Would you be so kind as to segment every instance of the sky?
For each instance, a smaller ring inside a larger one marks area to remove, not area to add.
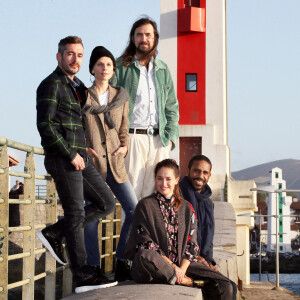
[[[300,10],[300,0],[280,0],[227,0],[227,26],[228,124],[229,146],[231,150],[231,170],[235,171],[274,160],[289,158],[300,159],[298,133],[300,125],[298,120],[300,88],[300,37],[299,33],[300,21],[298,14]],[[58,40],[68,35],[79,35],[83,40],[85,51],[83,64],[78,76],[87,86],[91,86],[88,64],[91,51],[95,46],[102,45],[106,47],[117,57],[121,54],[127,44],[129,32],[134,21],[145,14],[156,20],[159,26],[160,0],[84,0],[12,0],[8,1],[0,0],[1,6],[0,14],[1,56],[0,83],[1,87],[0,104],[1,113],[0,124],[0,136],[31,145],[40,147],[40,137],[36,128],[36,111],[35,107],[36,89],[40,82],[54,70],[57,64],[56,57]],[[10,149],[9,153],[21,162],[19,168],[23,168],[24,154]],[[37,157],[37,170],[43,170],[42,157]]]
[[[260,164],[277,160],[291,158],[300,159],[300,140],[298,134],[300,127],[299,117],[300,105],[300,20],[299,16],[300,6],[300,1],[296,0],[281,1],[277,0],[227,0],[227,44],[228,108],[229,144],[231,151],[231,170],[235,171]]]

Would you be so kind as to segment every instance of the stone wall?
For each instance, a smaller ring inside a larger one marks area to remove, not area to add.
[[[9,236],[9,255],[19,253],[22,251],[23,245],[23,233],[21,232],[11,232]],[[45,224],[46,218],[46,205],[44,204],[37,204],[36,207],[35,220],[35,224]],[[19,205],[14,205],[14,210],[18,209],[20,217],[20,226],[24,225],[23,224],[23,215],[24,217],[23,210],[23,204]],[[59,216],[63,216],[63,210],[61,204],[58,204],[58,208],[57,215]],[[36,240],[36,248],[41,248],[42,246],[41,242],[37,239]]]

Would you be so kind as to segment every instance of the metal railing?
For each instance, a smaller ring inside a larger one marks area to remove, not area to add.
[[[38,184],[40,185],[36,185],[35,188],[36,198],[41,199],[46,199],[47,197],[47,187],[48,186],[44,185]]]
[[[4,299],[8,299],[8,291],[18,287],[22,287],[22,299],[36,299],[35,294],[35,281],[45,278],[44,291],[44,299],[56,299],[56,275],[59,271],[63,272],[61,286],[62,294],[62,298],[72,292],[72,275],[68,266],[60,267],[57,268],[55,260],[45,248],[36,248],[36,231],[45,228],[47,225],[55,223],[57,219],[57,195],[55,185],[53,179],[48,175],[39,175],[35,173],[35,167],[34,154],[40,155],[44,155],[43,149],[23,144],[1,137],[0,138],[0,271],[0,300]],[[113,272],[113,260],[121,228],[121,206],[117,202],[116,211],[99,222],[99,243],[101,262],[101,266],[105,272]],[[16,172],[9,169],[9,163],[8,148],[12,148],[23,151],[27,153],[24,168],[24,172]],[[15,176],[24,178],[24,194],[22,199],[9,199],[9,176]],[[13,227],[9,227],[9,210],[11,204],[21,204],[23,212],[23,218],[20,226]],[[8,282],[9,274],[9,262],[17,259],[22,259],[22,273],[21,280],[14,282]],[[22,249],[21,253],[9,255],[10,239],[9,234],[14,232],[21,232],[23,236]],[[36,224],[36,209],[37,205],[44,205],[46,213],[45,224]],[[36,265],[36,256],[39,256],[45,252],[45,267],[43,272],[37,274]],[[42,180],[46,181],[46,189],[43,193],[43,197],[37,197],[40,193],[36,191],[36,179]]]

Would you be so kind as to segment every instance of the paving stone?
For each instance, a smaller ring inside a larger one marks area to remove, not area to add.
[[[279,287],[279,289],[274,290],[275,286],[276,285],[272,282],[263,282],[251,281],[251,283],[249,287],[243,288],[243,291],[241,291],[241,295],[242,299],[249,300],[255,299],[272,300],[287,300],[300,299],[300,296],[297,295],[281,287]]]
[[[175,286],[164,284],[137,284],[132,281],[128,282],[125,282],[118,285],[110,288],[100,289],[79,294],[72,294],[62,299],[65,300],[82,300],[80,299],[89,300],[109,300],[113,299],[115,300],[128,299],[141,300],[150,299],[173,300],[180,300],[189,299],[202,300],[202,293],[200,289],[175,285]]]

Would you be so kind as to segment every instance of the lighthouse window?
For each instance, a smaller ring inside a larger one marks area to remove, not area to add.
[[[185,6],[198,7],[200,7],[200,0],[185,0],[184,2]]]
[[[197,92],[197,74],[195,73],[190,73],[186,74],[186,92]]]

